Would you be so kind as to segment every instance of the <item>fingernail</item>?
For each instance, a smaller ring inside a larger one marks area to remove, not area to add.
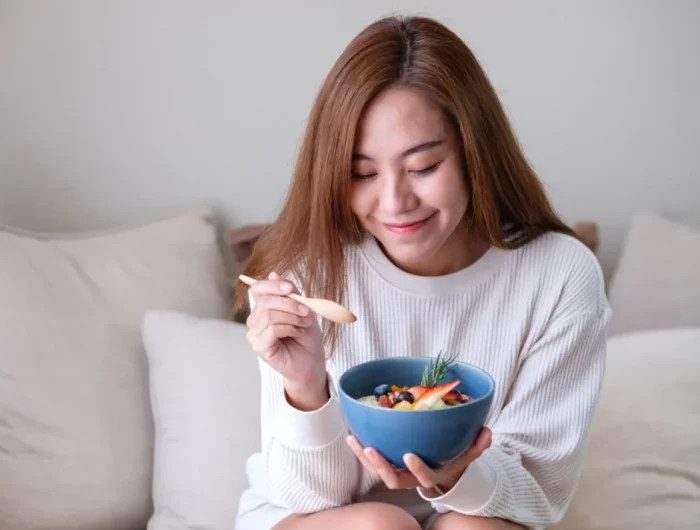
[[[283,292],[287,292],[285,293],[291,292],[291,286],[287,283],[282,283],[280,286],[280,290]]]
[[[300,312],[302,316],[304,316],[308,315],[309,311],[308,307],[305,306],[301,304],[299,306],[299,312]]]

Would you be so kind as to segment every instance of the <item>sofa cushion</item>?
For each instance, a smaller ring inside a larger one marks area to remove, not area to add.
[[[182,528],[233,529],[240,495],[246,486],[246,459],[252,453],[260,450],[260,395],[257,359],[246,341],[246,328],[243,324],[167,311],[148,312],[144,321],[143,336],[149,362],[150,388],[155,428],[154,515],[148,526],[148,530],[167,530]]]
[[[581,480],[567,514],[562,522],[554,528],[558,530],[628,530],[651,529],[688,530],[700,528],[700,327],[687,329],[663,330],[631,333],[610,339],[606,374]]]
[[[215,228],[206,212],[190,214],[143,226],[103,233],[67,236],[31,234],[0,228],[0,527],[4,530],[118,530],[144,528],[152,512],[151,488],[153,429],[147,382],[147,363],[141,340],[141,324],[145,312],[155,308],[179,310],[202,316],[221,317],[230,314],[230,297]]]
[[[610,284],[609,298],[613,313],[610,328],[610,336],[635,331],[700,326],[700,229],[651,214],[640,214],[634,217],[619,262]]]

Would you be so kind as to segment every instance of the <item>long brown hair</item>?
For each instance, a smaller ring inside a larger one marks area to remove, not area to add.
[[[517,248],[547,231],[557,231],[573,235],[573,231],[556,215],[538,178],[524,156],[501,104],[485,73],[469,48],[458,36],[438,22],[425,17],[388,17],[372,23],[347,46],[327,76],[313,105],[286,200],[279,217],[256,243],[245,273],[261,279],[273,271],[283,275],[303,263],[302,288],[305,294],[343,302],[345,281],[344,248],[361,241],[362,233],[349,204],[352,156],[358,122],[367,104],[383,90],[398,85],[412,88],[435,100],[443,109],[461,137],[470,195],[468,217],[471,233],[495,246],[503,248]],[[324,320],[324,336],[331,348],[337,342],[337,327]],[[236,308],[244,307],[247,300],[247,287],[239,285],[236,292]]]

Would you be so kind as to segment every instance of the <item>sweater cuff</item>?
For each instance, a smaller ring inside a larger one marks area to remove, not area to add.
[[[321,448],[331,443],[337,439],[345,428],[345,424],[339,402],[338,395],[333,383],[331,376],[327,374],[330,399],[319,409],[312,411],[302,411],[290,405],[285,396],[284,396],[275,421],[276,438],[284,445],[290,448],[304,450]]]
[[[425,500],[431,502],[437,512],[453,511],[465,514],[476,513],[485,507],[491,500],[496,490],[498,479],[496,471],[486,460],[479,458],[473,462],[469,466],[452,489],[441,495],[435,497],[433,491],[423,488],[417,488],[420,496]]]

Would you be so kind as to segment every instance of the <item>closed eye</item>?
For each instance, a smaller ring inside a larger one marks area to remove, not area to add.
[[[368,174],[362,174],[352,172],[352,178],[356,180],[367,180],[372,178],[376,176],[376,173]]]
[[[437,163],[433,165],[423,169],[410,171],[412,172],[411,173],[421,176],[425,176],[430,174],[436,171],[440,164],[441,163]]]
[[[426,176],[436,171],[440,165],[440,162],[439,162],[428,167],[422,169],[409,171],[411,173],[420,176]],[[368,180],[375,177],[378,173],[364,174],[352,172],[352,178],[356,180]]]

